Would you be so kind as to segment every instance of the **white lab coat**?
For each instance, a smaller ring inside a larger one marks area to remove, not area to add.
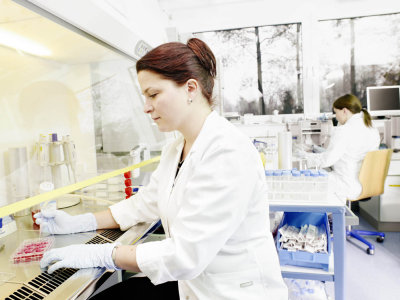
[[[314,164],[322,168],[333,166],[333,171],[329,175],[330,185],[336,194],[344,201],[347,199],[355,199],[362,193],[362,187],[358,178],[362,162],[367,152],[371,151],[378,150],[380,142],[379,131],[375,128],[365,126],[363,119],[363,112],[353,115],[344,125],[336,127],[331,138],[329,145],[326,151],[322,153],[309,155],[307,158]]]
[[[277,255],[272,236],[269,230],[267,194],[263,167],[258,153],[248,137],[244,136],[231,124],[213,111],[207,118],[200,133],[186,158],[176,178],[177,165],[183,148],[183,138],[181,137],[165,147],[158,168],[152,175],[149,184],[134,196],[111,207],[112,215],[123,231],[139,222],[161,219],[167,238],[162,241],[151,242],[138,245],[136,254],[139,268],[155,284],[178,280],[180,299],[227,299],[231,300],[274,299],[287,299],[287,289],[282,279]]]

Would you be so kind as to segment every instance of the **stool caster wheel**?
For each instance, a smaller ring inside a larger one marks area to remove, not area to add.
[[[376,240],[378,241],[376,242],[383,243],[384,239],[384,237],[380,236],[378,236]]]
[[[367,248],[369,249],[366,250],[367,254],[372,255],[374,255],[374,249]]]

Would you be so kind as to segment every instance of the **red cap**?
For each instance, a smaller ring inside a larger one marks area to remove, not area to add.
[[[131,186],[132,186],[132,180],[130,179],[126,179],[125,181],[125,185],[126,187]]]
[[[130,187],[126,187],[125,190],[126,195],[130,196],[131,194],[132,196],[132,188]]]
[[[126,179],[131,178],[131,172],[129,171],[125,173],[124,172],[124,176]]]

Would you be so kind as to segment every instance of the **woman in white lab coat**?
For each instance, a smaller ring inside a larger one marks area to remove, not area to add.
[[[322,168],[332,167],[334,171],[330,173],[330,186],[334,188],[335,193],[344,201],[347,199],[356,199],[361,193],[362,187],[358,179],[358,177],[362,162],[367,152],[371,151],[378,150],[380,142],[380,138],[378,130],[373,127],[370,115],[366,109],[362,108],[360,100],[355,95],[347,94],[336,100],[333,104],[333,109],[340,125],[335,128],[328,147],[326,151],[318,154],[307,154],[306,156],[309,163]]]
[[[75,245],[48,251],[40,262],[43,268],[55,262],[49,269],[49,273],[60,267],[83,268],[97,266],[141,272],[149,278],[154,285],[178,281],[180,299],[247,299],[287,299],[287,289],[282,279],[277,254],[269,227],[267,194],[263,167],[258,153],[249,138],[240,133],[233,125],[213,111],[211,98],[216,72],[216,63],[213,53],[203,41],[193,38],[186,43],[166,43],[152,50],[137,62],[138,79],[145,98],[144,112],[150,115],[161,131],[178,131],[180,136],[164,148],[158,168],[152,175],[149,184],[132,197],[112,206],[106,211],[100,213],[71,216],[61,212],[41,213],[36,216],[44,228],[53,233],[65,233],[106,228],[120,228],[126,230],[140,222],[151,222],[161,218],[166,235],[165,240],[132,246],[118,245]],[[114,287],[100,295],[111,295],[122,288],[130,288],[132,293],[138,293],[138,286],[133,286],[135,278]],[[164,294],[164,299],[173,299]]]

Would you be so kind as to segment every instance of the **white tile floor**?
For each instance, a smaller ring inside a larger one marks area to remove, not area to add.
[[[345,295],[345,300],[395,300],[400,299],[400,232],[385,232],[386,235],[384,243],[379,243],[372,237],[366,238],[375,244],[375,255],[368,255],[366,252],[367,247],[359,241],[352,239],[346,242],[345,275],[346,276]],[[360,225],[352,227],[355,229],[375,230],[371,225],[360,217]],[[333,284],[327,284],[327,288],[328,294],[332,294]]]

